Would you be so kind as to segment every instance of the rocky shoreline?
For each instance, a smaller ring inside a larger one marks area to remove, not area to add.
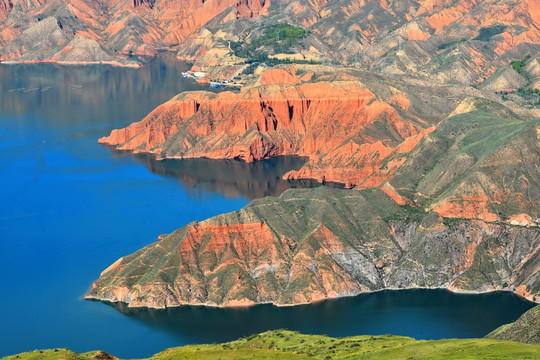
[[[289,190],[280,197],[254,200],[242,210],[187,225],[134,253],[120,259],[102,273],[88,294],[88,298],[129,303],[130,307],[145,307],[162,308],[181,305],[242,306],[263,303],[282,305],[304,304],[326,299],[354,295],[375,290],[417,288],[445,288],[458,292],[482,292],[509,289],[528,299],[537,301],[540,263],[540,228],[487,223],[479,220],[445,219],[432,212],[411,215],[380,190],[363,191],[322,188]]]
[[[212,304],[190,303],[181,304],[164,307],[142,306],[137,307],[128,305],[130,303],[119,300],[112,300],[86,294],[83,298],[90,301],[97,301],[105,303],[122,303],[133,308],[146,308],[159,310],[162,309],[186,306],[199,306],[213,308],[247,308],[260,305],[272,305],[278,307],[290,307],[314,304],[326,301],[358,296],[364,294],[376,293],[386,291],[419,290],[445,290],[456,294],[475,295],[486,294],[500,292],[506,292],[514,294],[528,301],[538,304],[540,304],[540,297],[533,296],[529,294],[525,294],[517,290],[505,289],[497,289],[481,291],[475,291],[455,289],[448,287],[413,287],[409,288],[387,288],[367,291],[356,294],[345,295],[332,298],[326,298],[303,303],[285,304],[276,304],[269,302],[242,304],[226,305]]]

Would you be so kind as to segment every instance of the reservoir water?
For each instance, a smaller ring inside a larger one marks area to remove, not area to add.
[[[138,70],[103,66],[65,67],[49,64],[0,66],[0,356],[41,348],[67,347],[79,352],[101,349],[123,358],[144,357],[172,346],[228,340],[273,328],[287,328],[308,333],[319,333],[337,336],[392,333],[420,338],[479,337],[500,325],[514,320],[533,305],[511,294],[459,295],[433,290],[382,292],[298,307],[280,308],[265,305],[244,309],[220,309],[189,307],[164,310],[133,310],[119,304],[105,304],[81,299],[99,273],[118,258],[134,251],[187,223],[241,208],[251,199],[268,195],[277,195],[289,187],[311,186],[310,182],[290,183],[279,179],[284,172],[301,166],[302,158],[282,158],[250,165],[233,161],[194,160],[184,161],[157,161],[147,156],[132,156],[97,144],[97,139],[120,127],[141,119],[155,107],[181,91],[204,88],[180,77],[185,67],[170,56],[161,56]]]

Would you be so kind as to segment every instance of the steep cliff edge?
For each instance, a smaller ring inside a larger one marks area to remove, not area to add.
[[[297,61],[335,62],[385,74],[413,73],[445,82],[480,83],[502,66],[527,54],[538,55],[540,36],[539,4],[536,0],[434,1],[404,0],[389,1],[383,0],[372,1],[250,0],[114,0],[95,1],[87,0],[0,0],[0,59],[12,61],[55,61],[48,54],[51,50],[62,51],[62,46],[52,42],[41,48],[31,49],[33,44],[21,38],[22,33],[45,18],[52,17],[59,23],[60,31],[70,39],[80,36],[96,41],[109,56],[125,60],[128,54],[155,56],[159,50],[165,49],[177,52],[181,58],[196,62],[199,68],[243,63],[247,59],[290,59]],[[285,32],[255,48],[253,53],[238,52],[233,43],[253,44],[268,34],[276,24],[288,25],[307,30],[306,37],[292,43]],[[50,33],[43,33],[43,37],[49,37]]]
[[[280,197],[255,200],[242,210],[188,225],[135,253],[119,260],[102,274],[88,294],[88,298],[125,302],[133,306],[163,307],[187,304],[201,304],[213,306],[233,306],[266,303],[281,305],[299,304],[383,289],[424,288],[443,288],[463,292],[509,290],[535,301],[540,299],[540,203],[540,119],[523,119],[498,103],[479,98],[467,98],[445,119],[410,144],[405,140],[386,155],[383,162],[353,190],[340,190],[323,187],[315,189],[289,190]],[[343,82],[338,87],[365,101],[353,103],[344,94],[332,89],[349,108],[358,103],[363,110],[376,102],[373,97],[384,93],[384,85],[367,90],[356,82]],[[404,121],[407,98],[409,111],[420,108],[412,96],[388,92],[401,107],[399,120]],[[195,99],[189,107],[183,99],[173,111],[192,118],[202,106]],[[388,134],[379,127],[366,127],[351,138]],[[143,123],[129,138],[135,139],[149,125]],[[208,110],[202,119],[204,123],[218,110]],[[259,129],[271,121],[261,115]],[[242,105],[234,102],[226,105],[238,110]],[[274,129],[265,139],[272,139],[278,132]],[[347,147],[340,161],[352,153]],[[211,95],[218,98],[237,94]],[[293,94],[303,87],[295,85]],[[307,112],[317,108],[316,101]],[[187,129],[188,123],[176,128]],[[227,102],[221,100],[219,110]]]
[[[303,66],[301,76],[295,75],[299,68],[292,66],[263,72],[255,83],[243,89],[240,93],[226,92],[221,93],[197,92],[183,93],[157,108],[144,119],[123,129],[116,130],[99,141],[123,150],[155,154],[160,158],[186,158],[241,159],[248,162],[270,158],[279,155],[298,155],[310,158],[301,169],[288,172],[285,179],[314,179],[320,182],[337,182],[361,189],[380,187],[400,205],[408,204],[437,212],[443,217],[477,219],[490,222],[501,221],[515,225],[536,226],[540,221],[540,172],[537,165],[540,161],[540,119],[518,115],[499,103],[485,98],[465,95],[452,96],[450,87],[413,84],[409,78],[389,78],[369,73],[351,70],[317,73],[318,81],[311,81],[315,73],[303,70],[319,67]]]
[[[296,77],[294,66],[288,72],[282,69],[273,69],[262,74],[259,81],[238,93],[226,92],[217,94],[206,92],[183,93],[157,108],[144,119],[123,129],[113,130],[110,136],[100,139],[101,143],[115,145],[118,149],[153,153],[162,158],[189,158],[202,157],[224,159],[237,158],[248,162],[265,159],[279,155],[309,156],[308,164],[298,171],[290,172],[288,178],[307,178],[344,183],[353,186],[361,183],[381,167],[387,159],[409,151],[427,134],[431,132],[436,124],[457,105],[459,98],[449,96],[449,88],[414,85],[407,82],[352,70],[336,73],[316,73],[320,81],[309,81],[314,74],[310,72]],[[392,174],[388,171],[374,182],[374,187]]]
[[[539,270],[540,229],[465,220],[447,221],[432,212],[426,213],[406,207],[398,207],[395,202],[380,190],[368,191],[337,190],[322,187],[313,189],[288,190],[279,198],[269,197],[252,202],[242,210],[187,225],[133,254],[120,259],[103,272],[86,297],[90,299],[125,302],[134,307],[152,307],[159,308],[189,304],[200,304],[212,306],[234,306],[268,303],[279,305],[299,304],[382,289],[427,288],[447,288],[454,291],[475,292],[510,290],[532,299],[540,293]]]
[[[116,1],[62,0],[37,0],[33,1],[4,0],[0,2],[0,60],[12,62],[38,62],[42,61],[70,63],[104,63],[126,66],[139,66],[141,60],[128,55],[154,56],[162,49],[171,50],[170,46],[176,46],[213,19],[229,11],[234,19],[257,17],[264,13],[269,3],[261,0],[237,1],[229,0],[221,1],[213,0],[201,1],[189,0],[174,2],[166,0],[124,0]],[[69,42],[83,40],[88,46],[79,46],[76,52],[71,51],[74,45]],[[48,21],[49,26],[40,25],[44,21]],[[67,60],[63,55],[70,52]]]

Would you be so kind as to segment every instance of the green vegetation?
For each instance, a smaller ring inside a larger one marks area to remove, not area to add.
[[[540,345],[528,345],[505,341],[482,339],[460,339],[429,341],[418,341],[407,337],[387,335],[379,336],[360,336],[341,338],[334,338],[318,335],[306,335],[284,330],[274,330],[228,343],[208,345],[192,345],[168,349],[147,359],[152,360],[197,359],[306,359],[447,359],[537,359],[540,355]],[[28,360],[32,359],[55,360],[65,359],[70,360],[82,360],[103,358],[104,353],[93,352],[78,354],[65,349],[34,351],[8,357],[4,360]]]
[[[485,27],[480,29],[479,33],[480,34],[473,39],[474,40],[485,41],[489,41],[492,37],[501,33],[505,31],[507,27],[506,25],[492,25],[494,26]]]
[[[260,37],[249,44],[251,48],[258,49],[256,48],[277,44],[281,47],[285,49],[298,43],[302,39],[308,35],[308,31],[302,28],[286,24],[279,24],[269,28],[267,33],[261,37]]]
[[[277,24],[266,28],[263,35],[249,42],[240,41],[236,42],[230,42],[230,47],[236,56],[242,58],[246,58],[248,62],[256,62],[266,63],[270,65],[274,65],[280,63],[313,63],[313,62],[298,60],[292,61],[286,59],[282,60],[270,58],[268,54],[277,53],[293,54],[292,47],[296,45],[309,34],[308,30],[287,24]]]
[[[390,181],[393,187],[399,190],[402,195],[414,200],[425,208],[429,208],[435,204],[449,198],[460,198],[462,189],[475,186],[479,178],[484,179],[483,187],[489,181],[494,184],[504,183],[513,184],[510,180],[514,173],[506,167],[488,166],[486,161],[498,151],[506,147],[506,151],[511,151],[516,154],[516,164],[529,179],[534,179],[536,170],[530,167],[530,161],[522,160],[519,154],[523,153],[523,144],[528,144],[529,130],[535,127],[540,119],[521,120],[498,104],[476,98],[474,107],[480,109],[448,118],[441,123],[436,131],[423,140],[409,156],[407,162],[398,170]],[[499,214],[503,219],[516,211],[517,207],[524,205],[513,199],[493,206],[492,211]],[[507,188],[513,192],[518,193],[522,190]],[[531,186],[535,192],[536,187]]]
[[[520,88],[517,90],[517,94],[526,100],[528,100],[532,106],[540,106],[540,93],[539,89],[528,88],[526,87],[524,88]]]
[[[528,54],[522,59],[518,61],[513,61],[510,63],[513,69],[521,75],[527,78],[528,78],[528,75],[523,69],[525,66],[526,61],[530,58],[530,54]]]
[[[486,336],[486,338],[505,340],[518,341],[531,344],[540,344],[540,306],[536,306],[525,313],[517,320],[515,322],[501,326]]]
[[[402,220],[414,222],[420,222],[426,214],[423,208],[406,205],[404,206],[399,206],[398,211],[395,212],[389,215],[384,218],[385,221],[398,220]]]
[[[254,73],[258,66],[258,63],[252,63],[243,71],[243,75],[250,75]]]
[[[520,60],[511,61],[510,66],[518,73],[527,80],[527,84],[524,86],[514,91],[508,91],[504,90],[496,92],[502,100],[515,100],[515,96],[521,97],[521,101],[525,100],[525,104],[524,102],[523,105],[530,106],[536,106],[540,105],[540,91],[537,89],[531,87],[531,75],[525,71],[526,62],[530,59],[531,55],[527,55]],[[506,66],[497,70],[492,76],[492,78],[496,76],[503,71],[508,68]]]

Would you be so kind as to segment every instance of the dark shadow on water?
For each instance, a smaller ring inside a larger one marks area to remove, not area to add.
[[[351,297],[292,307],[278,307],[271,305],[261,305],[245,308],[233,308],[229,309],[194,306],[186,306],[161,310],[140,308],[129,308],[125,303],[106,303],[118,311],[151,327],[169,332],[190,343],[207,343],[228,341],[273,329],[283,328],[313,334],[324,334],[337,337],[341,336],[391,334],[409,336],[419,339],[462,338],[482,337],[500,325],[513,321],[534,304],[506,291],[475,295],[456,294],[445,290],[420,290],[383,291]]]
[[[304,157],[292,156],[279,156],[271,159],[250,163],[238,160],[219,160],[202,158],[196,159],[174,159],[156,160],[155,156],[143,154],[134,154],[124,151],[120,151],[110,147],[114,156],[132,156],[146,166],[150,172],[162,176],[176,178],[181,182],[187,192],[195,193],[202,191],[216,191],[228,197],[242,196],[250,200],[267,196],[279,196],[286,190],[292,188],[309,188],[323,185],[314,180],[285,180],[281,178],[289,171],[300,169],[306,161]],[[325,183],[325,186],[343,188],[344,184],[334,183]]]

